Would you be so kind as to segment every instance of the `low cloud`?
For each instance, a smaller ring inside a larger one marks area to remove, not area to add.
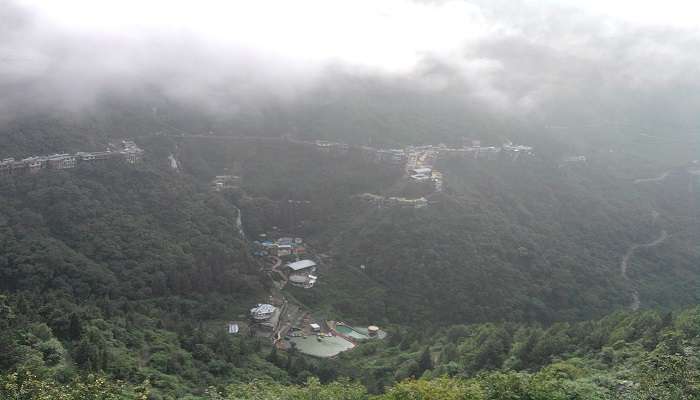
[[[9,114],[26,105],[81,109],[105,93],[155,88],[166,97],[196,103],[213,109],[232,111],[244,102],[298,101],[329,82],[329,77],[344,75],[368,77],[390,85],[413,86],[416,92],[444,93],[468,107],[482,107],[545,124],[599,123],[603,121],[624,121],[642,125],[694,127],[698,123],[694,110],[700,105],[698,32],[682,24],[622,18],[618,8],[589,7],[573,2],[557,5],[547,1],[418,1],[402,0],[342,2],[338,0],[289,2],[265,1],[245,3],[204,0],[196,2],[137,1],[107,2],[69,0],[65,2],[11,1],[0,4],[0,88],[5,94],[0,102],[0,111]]]

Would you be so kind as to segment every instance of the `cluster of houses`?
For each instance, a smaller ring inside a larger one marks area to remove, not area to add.
[[[254,251],[254,255],[259,256],[276,256],[282,258],[282,259],[295,257],[297,258],[306,254],[306,248],[304,244],[303,239],[298,237],[294,238],[290,237],[281,237],[276,240],[265,240],[263,236],[262,240],[253,241]]]
[[[457,148],[450,148],[443,144],[438,145],[410,146],[404,149],[379,149],[367,146],[350,146],[349,144],[318,140],[315,143],[316,148],[325,153],[335,155],[346,155],[352,152],[358,152],[366,159],[371,162],[397,165],[410,164],[413,157],[418,153],[434,158],[439,157],[453,157],[494,160],[503,155],[512,160],[516,160],[523,155],[533,155],[533,146],[516,145],[509,141],[501,146],[481,146],[481,142],[477,140],[472,141],[471,146],[464,145]]]
[[[515,145],[509,141],[501,146],[481,146],[481,141],[473,140],[470,146],[465,145],[458,148],[449,148],[443,144],[431,147],[435,149],[440,156],[448,158],[468,158],[494,160],[504,156],[514,161],[524,155],[532,156],[534,148],[532,146],[520,145]]]
[[[435,191],[440,192],[443,188],[443,178],[442,173],[432,168],[439,154],[436,148],[432,146],[423,146],[419,147],[411,147],[407,148],[408,158],[406,165],[406,170],[408,175],[411,180],[418,183],[429,182],[433,184]]]
[[[115,159],[122,159],[128,163],[134,164],[140,161],[143,155],[143,150],[136,145],[133,141],[125,140],[121,144],[121,148],[115,151],[87,152],[79,152],[75,154],[58,154],[43,156],[34,156],[18,160],[11,158],[7,158],[0,161],[0,174],[5,175],[16,175],[26,173],[35,173],[43,169],[50,169],[59,170],[76,168],[79,164],[92,163]]]

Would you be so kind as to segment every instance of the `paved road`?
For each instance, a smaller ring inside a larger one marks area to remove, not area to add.
[[[279,257],[273,256],[269,256],[274,260],[274,264],[271,268],[272,271],[277,274],[282,278],[282,282],[279,288],[280,290],[284,288],[286,286],[288,279],[286,275],[281,271],[279,269],[282,263],[282,261]]]
[[[669,176],[669,172],[666,172],[661,175],[657,177],[647,178],[642,178],[636,179],[634,180],[634,184],[644,183],[653,182],[660,182],[664,180]]]

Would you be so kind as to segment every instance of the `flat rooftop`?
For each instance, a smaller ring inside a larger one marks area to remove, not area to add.
[[[286,266],[295,271],[298,271],[304,269],[313,267],[317,265],[314,261],[306,259],[307,260],[303,260],[287,264],[288,265]]]

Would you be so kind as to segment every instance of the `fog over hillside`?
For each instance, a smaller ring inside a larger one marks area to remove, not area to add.
[[[699,7],[685,0],[193,0],[0,0],[0,399],[241,400],[569,399],[590,400],[700,400],[700,42]]]
[[[199,2],[132,1],[118,2],[6,0],[0,6],[0,88],[4,94],[0,104],[3,120],[34,107],[76,110],[88,108],[104,93],[157,93],[167,99],[201,107],[216,114],[233,115],[243,111],[312,103],[317,108],[329,102],[342,103],[357,95],[357,79],[366,82],[363,97],[376,98],[375,89],[385,87],[390,96],[414,99],[442,98],[467,116],[490,113],[523,126],[564,128],[559,133],[596,129],[614,133],[625,127],[632,131],[692,138],[696,134],[700,57],[697,52],[700,33],[681,17],[686,14],[678,1],[652,7],[625,1],[612,2],[490,1],[413,1],[405,0],[344,2],[307,0],[296,2],[255,1],[234,3],[210,0]],[[412,113],[411,107],[393,112]]]

